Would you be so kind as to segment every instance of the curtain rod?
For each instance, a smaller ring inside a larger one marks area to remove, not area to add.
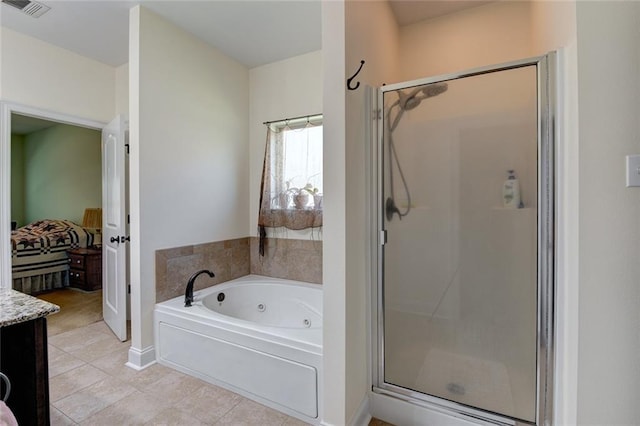
[[[269,121],[263,122],[264,125],[268,125],[276,123],[286,123],[286,122],[298,120],[305,119],[309,120],[316,117],[320,117],[323,115],[320,113],[316,114],[314,114],[295,117],[282,119],[280,120]]]

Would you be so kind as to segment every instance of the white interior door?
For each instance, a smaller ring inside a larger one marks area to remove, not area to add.
[[[126,281],[127,242],[126,225],[126,197],[125,178],[126,168],[125,159],[126,129],[127,123],[124,116],[118,116],[105,127],[102,132],[102,175],[103,188],[102,192],[103,218],[103,314],[104,320],[118,338],[122,341],[127,340],[126,319],[127,312],[126,305],[127,294]]]

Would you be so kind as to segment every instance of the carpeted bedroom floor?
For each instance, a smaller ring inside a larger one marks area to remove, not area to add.
[[[65,288],[42,293],[36,296],[38,298],[60,306],[60,313],[47,316],[47,324],[48,336],[52,336],[97,322],[102,320],[102,290],[98,290],[91,292],[87,292],[70,288]]]

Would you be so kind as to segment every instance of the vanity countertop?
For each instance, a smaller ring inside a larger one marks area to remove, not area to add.
[[[44,317],[50,314],[59,312],[60,308],[56,305],[36,298],[12,289],[0,289],[0,327],[16,324]]]

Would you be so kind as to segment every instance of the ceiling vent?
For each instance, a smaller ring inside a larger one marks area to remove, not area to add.
[[[5,4],[9,5],[18,9],[22,12],[32,17],[37,18],[41,16],[45,13],[50,10],[50,7],[40,3],[34,1],[24,0],[0,0]]]

